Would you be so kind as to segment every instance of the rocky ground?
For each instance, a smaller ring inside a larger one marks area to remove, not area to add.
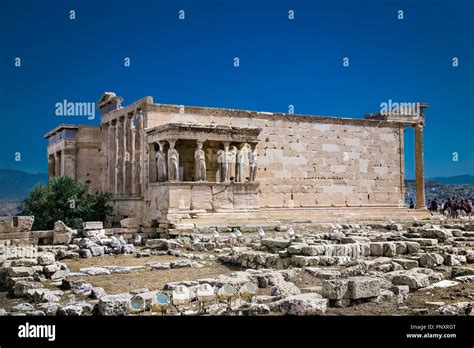
[[[107,238],[101,229],[87,229],[76,234],[69,245],[39,246],[37,254],[30,257],[12,258],[0,261],[0,282],[4,290],[0,294],[0,315],[118,315],[131,314],[130,300],[138,298],[143,304],[143,310],[136,315],[149,315],[159,291],[173,296],[173,291],[181,291],[183,284],[189,292],[190,303],[168,308],[168,313],[203,314],[196,297],[206,283],[213,293],[219,293],[218,299],[205,303],[205,313],[215,315],[471,315],[474,302],[474,227],[466,222],[437,224],[426,222],[415,222],[401,225],[390,221],[384,224],[297,224],[291,227],[281,226],[274,231],[234,229],[221,229],[204,233],[185,232],[173,239],[143,239],[137,237],[131,245],[122,238]],[[235,292],[232,297],[218,291],[228,283]],[[249,295],[245,290],[249,283],[256,284],[257,290]]]

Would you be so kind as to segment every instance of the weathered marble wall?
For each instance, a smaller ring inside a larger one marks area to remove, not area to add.
[[[260,183],[259,201],[261,207],[305,207],[328,206],[392,205],[397,205],[402,201],[403,179],[403,129],[396,124],[383,123],[374,121],[317,117],[311,118],[288,115],[200,108],[184,108],[184,112],[180,114],[179,107],[155,104],[146,106],[146,124],[148,128],[172,122],[185,122],[241,126],[262,128],[259,139],[258,152],[258,168],[257,179]],[[200,109],[204,110],[204,115],[199,113]]]

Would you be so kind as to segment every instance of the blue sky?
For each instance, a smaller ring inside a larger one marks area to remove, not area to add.
[[[355,117],[379,111],[380,103],[389,101],[430,103],[430,108],[426,110],[425,147],[425,173],[427,177],[474,174],[474,157],[472,149],[474,78],[474,30],[473,1],[373,0],[369,1],[253,0],[225,1],[221,0],[125,1],[104,2],[94,1],[22,1],[2,0],[0,6],[0,95],[1,115],[0,138],[0,167],[35,172],[47,172],[45,132],[61,123],[99,124],[99,118],[90,121],[85,117],[59,117],[55,115],[55,103],[62,101],[96,102],[104,91],[112,91],[123,97],[125,105],[147,95],[154,96],[154,102],[278,112],[288,112],[288,105],[294,105],[295,113]],[[413,178],[413,130],[406,133],[406,176]],[[69,20],[69,10],[76,10],[76,20]],[[288,20],[288,10],[295,10],[295,20]],[[404,10],[404,20],[397,20],[397,10]],[[459,67],[452,67],[452,57],[459,57]],[[234,56],[240,58],[240,68],[233,67]],[[131,67],[124,67],[124,57],[131,58]],[[21,58],[22,67],[14,67],[16,56]],[[178,20],[179,10],[185,10],[185,20]],[[349,57],[349,67],[342,67],[343,57]],[[21,161],[15,161],[16,152],[21,153]],[[458,153],[458,161],[453,161],[453,152]]]

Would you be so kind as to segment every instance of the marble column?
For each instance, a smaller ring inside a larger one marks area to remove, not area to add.
[[[123,195],[124,181],[124,174],[123,176],[124,163],[124,117],[122,116],[117,119],[116,134],[117,147],[116,172],[116,194]]]
[[[109,186],[108,187],[108,191],[116,195],[116,153],[117,149],[116,144],[116,122],[114,119],[110,124],[108,130],[108,182]]]
[[[108,192],[110,184],[109,183],[109,162],[110,158],[109,154],[110,148],[110,133],[109,135],[110,124],[105,122],[102,126],[103,141],[102,143],[101,156],[103,160],[102,175],[102,192]]]
[[[423,126],[418,124],[419,125],[414,126],[415,132],[415,178],[416,200],[416,208],[426,208],[425,199],[425,194],[424,171],[423,148]]]
[[[142,169],[143,167],[142,162],[143,158],[142,154],[143,148],[143,138],[144,140],[143,131],[143,113],[141,109],[139,109],[136,114],[135,131],[135,146],[134,169],[135,174],[134,177],[134,193],[141,195],[142,189]]]
[[[124,145],[125,149],[124,158],[124,194],[130,195],[132,191],[132,159],[133,145],[132,138],[133,112],[129,112],[125,117],[124,134]]]
[[[136,195],[136,161],[135,163],[136,153],[135,147],[136,131],[135,119],[133,116],[132,118],[131,139],[132,143],[131,164],[131,193],[132,195]]]
[[[405,186],[404,182],[405,178],[405,171],[404,146],[405,148],[404,140],[405,126],[401,125],[400,124],[399,131],[399,150],[400,168],[400,180],[399,182],[400,192],[399,207],[405,207]]]

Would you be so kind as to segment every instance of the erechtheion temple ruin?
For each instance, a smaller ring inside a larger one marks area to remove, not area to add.
[[[48,172],[50,177],[65,175],[88,182],[93,191],[111,192],[115,211],[114,222],[127,217],[134,217],[145,226],[195,223],[212,224],[216,221],[252,221],[277,220],[286,218],[326,220],[357,218],[367,215],[383,218],[390,216],[409,216],[425,214],[423,155],[422,142],[424,122],[424,114],[387,116],[382,113],[367,115],[362,119],[273,113],[215,108],[181,106],[154,103],[152,97],[145,97],[127,106],[121,106],[122,98],[107,91],[97,103],[101,113],[101,126],[61,125],[44,135],[48,140]],[[413,127],[415,132],[416,190],[416,209],[409,212],[404,203],[404,127]]]

